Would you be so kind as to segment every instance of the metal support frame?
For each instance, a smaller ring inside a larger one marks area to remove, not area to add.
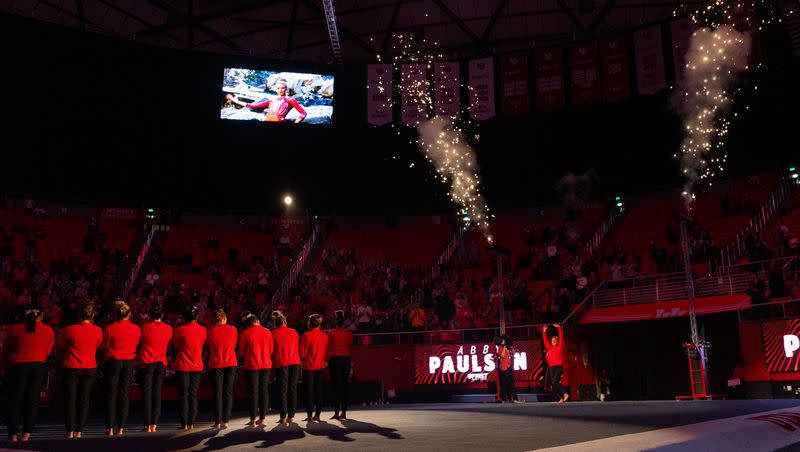
[[[341,45],[340,41],[335,10],[333,0],[322,0],[323,4],[326,21],[326,24],[335,62],[339,65],[343,65],[343,59]]]

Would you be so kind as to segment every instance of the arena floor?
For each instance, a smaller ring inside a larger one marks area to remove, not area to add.
[[[163,420],[158,434],[145,434],[131,429],[122,437],[106,438],[102,436],[102,418],[94,417],[81,440],[63,440],[63,426],[54,420],[40,426],[33,440],[25,444],[4,442],[0,448],[37,451],[132,451],[149,452],[163,450],[207,451],[268,449],[272,450],[357,451],[455,450],[460,451],[514,451],[547,450],[562,451],[613,450],[617,452],[629,450],[716,450],[723,451],[796,450],[800,442],[800,429],[751,417],[768,415],[785,417],[794,413],[800,420],[800,399],[683,402],[665,401],[643,402],[589,402],[564,404],[536,403],[515,405],[468,404],[387,405],[376,407],[359,407],[348,413],[353,419],[342,421],[327,420],[318,424],[282,426],[271,424],[264,428],[243,428],[246,419],[238,416],[226,431],[211,430],[208,423],[198,423],[194,432],[177,432],[177,420],[170,416]],[[132,416],[129,426],[138,425],[138,417]],[[267,421],[276,422],[278,416],[271,414]]]

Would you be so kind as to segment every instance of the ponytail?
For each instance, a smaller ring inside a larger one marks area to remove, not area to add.
[[[259,322],[259,318],[255,315],[251,314],[249,314],[242,320],[247,329],[255,325]]]
[[[335,315],[336,327],[339,328],[343,328],[345,325],[346,319],[345,314],[343,310],[337,310],[336,312],[335,310]]]
[[[92,321],[94,317],[94,305],[90,302],[84,302],[79,306],[77,316],[79,321]]]
[[[41,315],[41,311],[35,308],[31,308],[26,310],[24,319],[25,327],[26,332],[31,333],[35,332],[37,320],[39,320]]]
[[[271,316],[273,323],[276,327],[278,327],[286,325],[287,321],[286,317],[283,315],[281,311],[277,310],[276,310],[272,312]]]
[[[125,302],[121,300],[117,300],[115,307],[115,313],[118,321],[119,320],[129,319],[131,312],[130,306]]]
[[[323,319],[321,315],[319,314],[313,314],[309,316],[308,325],[309,329],[314,329],[319,327],[322,323]]]
[[[163,304],[159,301],[155,301],[151,304],[149,313],[151,320],[160,320],[163,316]]]

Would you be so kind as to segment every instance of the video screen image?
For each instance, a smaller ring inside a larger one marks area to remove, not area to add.
[[[235,68],[224,68],[220,118],[228,120],[247,120],[286,123],[332,124],[334,93],[334,76],[330,75]]]

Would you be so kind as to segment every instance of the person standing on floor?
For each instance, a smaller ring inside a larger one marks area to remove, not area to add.
[[[273,350],[272,361],[277,381],[280,386],[281,406],[279,424],[291,424],[296,411],[297,397],[297,383],[300,372],[300,360],[298,350],[298,334],[294,329],[287,327],[287,321],[284,315],[279,311],[273,311],[272,316],[273,323],[276,328],[272,332],[274,346]]]
[[[173,335],[173,346],[176,352],[175,366],[179,397],[181,428],[188,431],[193,429],[193,423],[197,415],[198,409],[197,395],[204,366],[202,353],[207,334],[206,328],[198,324],[199,310],[196,306],[190,305],[184,313],[185,324],[175,329]]]
[[[216,309],[213,314],[214,325],[208,331],[206,342],[208,350],[208,369],[210,370],[212,383],[215,423],[213,428],[224,429],[228,427],[233,407],[233,389],[235,381],[237,366],[236,350],[238,335],[237,329],[233,325],[228,325],[226,313],[221,309]]]
[[[244,373],[246,379],[250,404],[250,420],[247,425],[251,427],[256,425],[263,426],[265,417],[269,406],[269,383],[272,366],[273,339],[272,334],[267,328],[262,327],[257,316],[250,314],[242,318],[245,329],[241,334],[239,340],[239,355],[243,360]],[[255,419],[258,412],[258,420]]]
[[[548,366],[548,374],[551,382],[553,394],[557,399],[557,403],[565,403],[569,398],[569,394],[565,393],[564,389],[561,385],[561,378],[563,374],[563,331],[560,325],[556,324],[550,325],[556,329],[557,335],[550,337],[547,334],[547,326],[544,326],[542,330],[543,338],[546,351],[546,359]]]
[[[28,441],[33,430],[38,412],[39,398],[40,391],[45,373],[45,362],[54,345],[54,333],[52,328],[43,323],[43,311],[37,307],[29,307],[24,314],[24,321],[8,327],[5,348],[6,360],[9,366],[7,377],[9,384],[9,409],[7,418],[8,434],[11,442]],[[20,412],[22,412],[22,436],[19,435]]]
[[[329,372],[333,385],[334,415],[331,419],[347,419],[346,415],[348,404],[348,396],[347,389],[352,366],[351,357],[351,348],[353,341],[353,333],[346,328],[346,319],[343,311],[339,310],[335,312],[336,320],[336,328],[328,333],[328,352],[327,350]]]
[[[139,346],[138,355],[138,360],[142,368],[142,394],[144,409],[144,423],[146,432],[156,432],[161,410],[161,393],[167,362],[166,353],[173,334],[172,327],[162,322],[163,314],[163,306],[161,302],[155,300],[150,307],[150,321],[142,326],[142,335]]]
[[[320,329],[323,319],[320,314],[314,314],[309,317],[308,325],[309,331],[302,335],[300,343],[300,356],[302,361],[303,379],[306,385],[306,403],[307,415],[306,422],[320,421],[321,407],[323,401],[322,392],[326,356],[328,344],[328,336]],[[314,411],[315,404],[317,409]]]
[[[498,354],[499,362],[498,375],[500,387],[500,400],[503,402],[519,403],[515,394],[515,383],[513,369],[513,359],[514,353],[513,344],[511,338],[504,334],[499,337],[500,342],[498,345]]]
[[[118,301],[115,306],[114,313],[118,321],[105,327],[101,348],[104,360],[103,369],[106,389],[106,436],[122,435],[129,410],[129,391],[133,370],[133,365],[141,334],[140,327],[130,322],[131,308],[123,301]]]
[[[58,342],[58,349],[62,358],[62,376],[65,398],[65,422],[67,438],[80,438],[88,417],[90,401],[91,390],[96,378],[97,370],[96,354],[103,339],[103,330],[92,323],[95,312],[92,303],[84,303],[77,309],[78,322],[65,328],[59,335]]]

